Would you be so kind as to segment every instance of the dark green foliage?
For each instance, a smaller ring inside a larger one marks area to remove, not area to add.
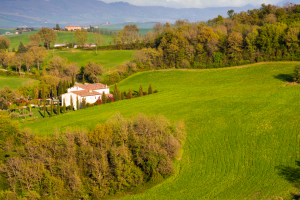
[[[65,99],[63,99],[63,113],[66,113],[66,106]]]
[[[143,96],[143,89],[141,85],[140,85],[139,89],[138,96],[139,97]]]
[[[153,93],[152,88],[152,86],[150,82],[148,89],[148,94],[152,94]]]
[[[75,83],[75,76],[73,74],[72,78],[72,82],[71,87],[74,87]]]
[[[121,94],[121,100],[124,100],[125,98],[125,96],[123,92]]]
[[[13,47],[12,52],[15,52],[15,48],[14,49]]]
[[[53,100],[51,100],[50,113],[50,117],[54,116],[53,115],[53,113],[54,105]]]
[[[121,93],[116,84],[115,85],[113,95],[114,100],[117,101],[121,100]]]
[[[86,82],[85,77],[83,74],[83,78],[82,81],[84,85]]]
[[[83,98],[81,104],[81,108],[84,109],[86,108],[86,100],[87,99]]]
[[[108,103],[107,102],[107,97],[104,91],[101,96],[102,104]]]
[[[300,80],[300,66],[296,66],[298,67],[295,67],[294,72],[294,76],[293,74],[294,81],[298,82],[299,84]]]
[[[5,50],[6,49],[4,44],[0,43],[0,49],[4,49]]]
[[[22,41],[21,41],[18,48],[18,53],[24,53],[28,50],[27,49],[23,44]]]
[[[60,115],[60,105],[58,101],[57,108],[57,115]]]
[[[71,95],[70,102],[70,111],[73,111],[74,110],[73,99]]]
[[[114,116],[106,124],[97,124],[95,128],[90,131],[78,128],[67,127],[62,134],[52,137],[45,136],[39,137],[29,132],[21,131],[16,127],[12,126],[10,119],[6,117],[1,117],[0,111],[0,133],[5,133],[5,135],[16,132],[15,137],[10,137],[8,141],[17,140],[10,144],[9,151],[4,148],[0,147],[2,155],[11,155],[2,160],[0,175],[10,180],[7,183],[7,192],[21,199],[24,194],[31,199],[37,199],[36,196],[40,199],[47,199],[50,197],[54,199],[80,199],[87,197],[91,197],[88,199],[105,199],[121,191],[124,192],[137,187],[149,181],[154,183],[158,183],[174,173],[173,161],[179,153],[185,134],[182,124],[173,125],[165,118],[161,116],[148,118],[143,114],[128,120],[119,115]],[[144,134],[146,129],[148,134]]]
[[[63,90],[62,93],[63,91],[62,95],[63,94],[66,92],[67,88],[67,84],[65,80],[64,79],[63,86]]]
[[[129,99],[130,99],[134,96],[132,96],[132,92],[129,88],[128,94],[127,94]]]
[[[76,110],[79,110],[79,99],[77,95],[76,104]]]
[[[43,113],[43,118],[47,117],[46,116],[46,101],[45,97],[46,99],[45,92],[45,85],[43,84],[42,88],[42,92],[43,106],[44,106],[43,109],[44,115]]]

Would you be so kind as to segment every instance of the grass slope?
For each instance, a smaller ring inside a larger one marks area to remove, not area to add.
[[[159,93],[135,99],[123,101],[69,113],[25,125],[40,135],[51,135],[56,130],[61,130],[68,126],[75,126],[94,127],[96,123],[104,122],[114,114],[119,112],[126,117],[130,117],[140,113],[151,115],[163,114],[172,121],[184,119],[187,129],[187,137],[182,157],[176,164],[177,170],[176,174],[167,180],[142,194],[124,197],[127,199],[279,199],[276,197],[290,197],[292,192],[298,191],[293,185],[277,174],[276,166],[295,166],[295,160],[299,158],[300,146],[299,122],[300,118],[300,86],[285,86],[285,79],[289,78],[295,66],[300,64],[296,63],[274,63],[258,64],[247,67],[228,68],[204,70],[189,70],[157,71],[140,73],[123,81],[118,85],[121,91],[131,89],[138,90],[141,83],[145,90],[150,82],[154,89],[158,89]]]
[[[12,50],[14,47],[17,50],[20,43],[22,41],[24,45],[28,45],[30,41],[29,39],[31,34],[34,34],[38,32],[39,31],[33,31],[29,32],[23,32],[22,34],[18,35],[6,35],[7,38],[11,41],[11,45],[9,49]]]
[[[127,50],[122,50],[124,51],[116,50],[106,50],[102,51],[98,51],[97,55],[96,56],[95,51],[55,51],[54,54],[64,58],[66,58],[71,62],[76,62],[81,66],[85,65],[86,64],[91,61],[102,65],[106,72],[112,71],[113,70],[117,68],[117,66],[123,63],[127,60],[132,60],[132,56],[137,51]],[[52,57],[52,54],[49,56]]]
[[[8,76],[0,76],[0,89],[5,88],[3,87],[8,86],[13,89],[17,89],[18,87],[22,85],[33,84],[38,82],[39,81],[27,78],[10,77]]]

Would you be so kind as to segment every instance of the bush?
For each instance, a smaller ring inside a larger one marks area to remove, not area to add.
[[[19,119],[20,115],[18,113],[14,113],[14,112],[10,114],[11,119]]]

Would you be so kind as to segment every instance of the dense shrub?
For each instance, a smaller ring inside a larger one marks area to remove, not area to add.
[[[104,124],[97,124],[95,128],[89,131],[74,127],[67,127],[61,135],[37,137],[33,135],[28,131],[19,131],[11,125],[10,119],[0,116],[0,129],[12,131],[13,128],[17,131],[14,139],[5,135],[2,138],[3,143],[0,147],[2,158],[0,165],[0,174],[7,179],[7,193],[0,193],[4,199],[8,199],[12,196],[21,198],[27,195],[32,199],[72,199],[101,199],[137,187],[149,181],[160,181],[174,173],[173,161],[178,154],[185,136],[183,123],[172,124],[165,118],[161,116],[151,117],[140,115],[128,120],[119,115],[114,116]]]

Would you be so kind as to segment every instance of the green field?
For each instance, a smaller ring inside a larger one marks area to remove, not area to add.
[[[10,39],[11,43],[10,51],[13,48],[17,49],[21,41],[22,41],[24,45],[28,45],[30,41],[29,39],[30,35],[39,32],[37,31],[33,31],[29,32],[23,32],[23,34],[17,35],[9,35],[5,37],[8,37]],[[56,43],[76,43],[76,39],[73,36],[74,33],[72,32],[57,32],[58,36]],[[95,43],[95,41],[93,37],[95,35],[92,33],[88,33],[88,42],[86,43]],[[107,45],[111,41],[111,37],[106,35],[103,35],[105,39],[105,44]]]
[[[117,66],[123,63],[127,60],[131,61],[133,54],[137,51],[127,50],[122,50],[124,51],[116,50],[105,50],[103,51],[98,51],[97,55],[96,56],[95,51],[54,51],[54,55],[57,55],[61,57],[66,58],[71,62],[76,62],[80,65],[78,66],[83,66],[89,62],[91,61],[101,65],[105,70],[107,72],[115,70]],[[52,54],[49,56],[52,57]]]
[[[202,70],[180,70],[158,71],[139,73],[124,80],[118,85],[121,91],[131,89],[138,90],[140,83],[145,90],[151,82],[154,90],[158,89],[158,93],[134,99],[122,101],[77,111],[25,125],[33,130],[37,135],[51,135],[56,129],[62,130],[67,126],[80,126],[89,128],[105,121],[116,113],[120,113],[126,118],[142,113],[149,115],[156,115],[161,114],[173,121],[184,120],[187,128],[187,138],[183,150],[182,159],[176,162],[177,173],[160,184],[142,194],[124,197],[127,199],[238,199],[280,199],[277,197],[291,198],[291,194],[300,191],[278,174],[277,167],[281,165],[295,167],[295,161],[300,157],[300,136],[299,132],[300,118],[300,85],[286,85],[287,80],[291,80],[292,69],[300,63],[293,63],[274,63],[258,64],[242,67]]]
[[[5,88],[3,87],[8,86],[13,89],[17,89],[20,86],[24,85],[37,83],[39,81],[27,78],[12,77],[6,76],[0,76],[0,89]]]

